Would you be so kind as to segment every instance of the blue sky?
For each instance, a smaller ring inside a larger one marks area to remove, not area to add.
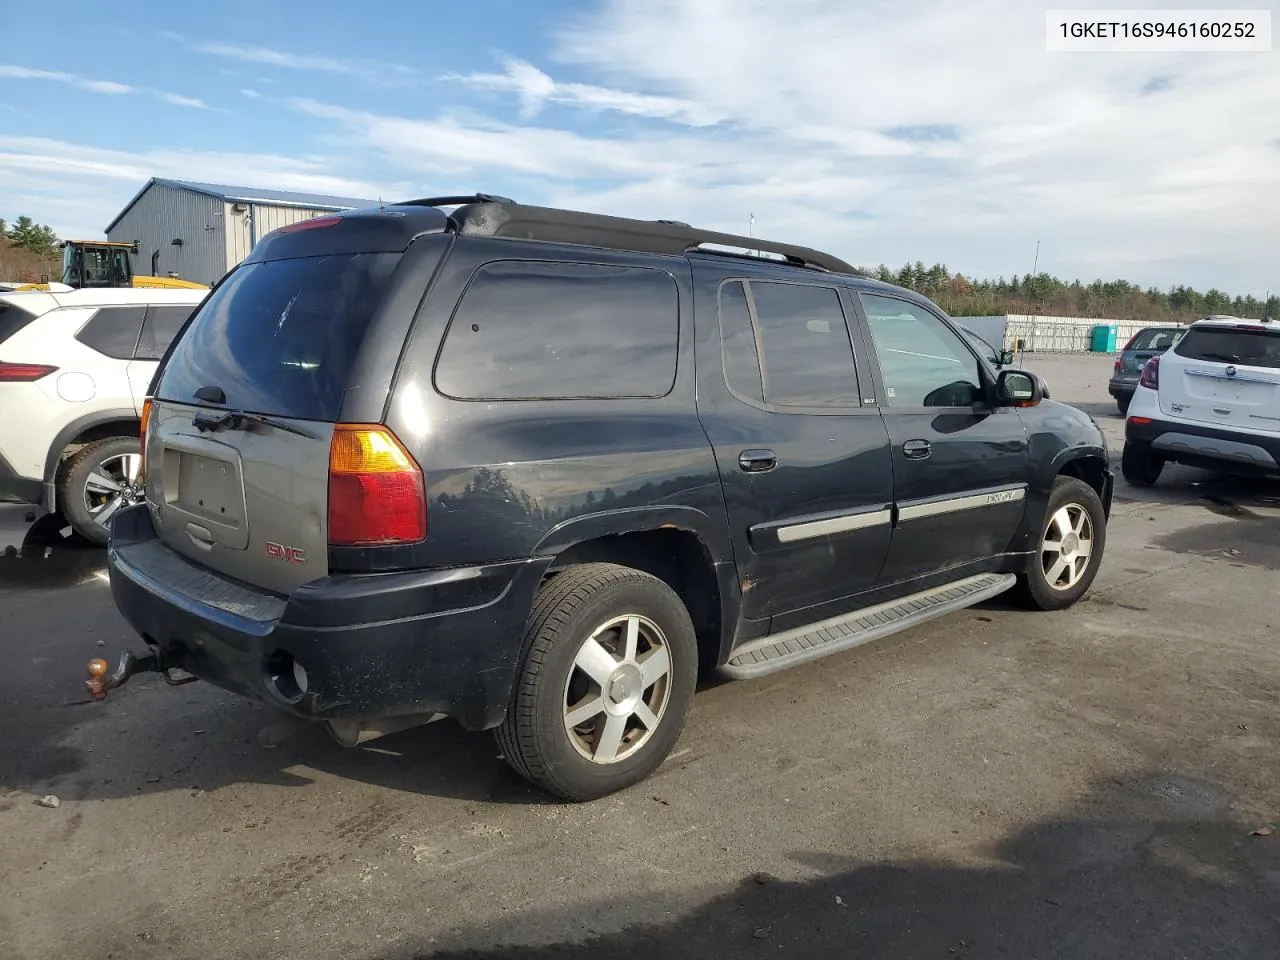
[[[1257,295],[1280,287],[1276,242],[1280,213],[1280,54],[1046,54],[1043,8],[1017,0],[876,0],[844,5],[824,0],[494,0],[349,3],[261,1],[206,4],[64,2],[53,17],[47,8],[6,10],[0,56],[0,218],[28,214],[67,235],[95,236],[152,175],[384,199],[481,190],[525,200],[650,218],[665,217],[743,233],[752,213],[757,234],[821,247],[859,264],[945,261],[953,270],[989,277],[1027,272],[1039,239],[1041,268],[1069,278],[1122,277],[1150,286],[1184,282]]]

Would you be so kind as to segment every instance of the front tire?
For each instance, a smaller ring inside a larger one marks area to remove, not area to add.
[[[680,598],[662,581],[638,570],[612,564],[592,563],[569,568],[540,587],[525,635],[523,666],[504,722],[494,733],[503,757],[521,776],[563,800],[582,801],[604,796],[644,780],[664,761],[680,735],[693,697],[698,667],[697,641],[689,613]]]
[[[1154,453],[1149,442],[1134,440],[1127,440],[1122,451],[1121,472],[1127,482],[1132,486],[1138,488],[1147,488],[1155,485],[1164,467],[1164,460]]]
[[[1106,540],[1106,517],[1100,497],[1092,487],[1077,478],[1059,476],[1055,481],[1048,503],[1037,548],[1019,579],[1019,592],[1025,605],[1037,610],[1057,610],[1069,607],[1078,601],[1090,587],[1100,567]]]
[[[135,437],[113,437],[89,443],[62,464],[59,471],[56,492],[58,509],[78,535],[95,544],[104,545],[108,543],[112,518],[121,509],[141,501],[142,496],[138,481],[141,460],[139,439]]]

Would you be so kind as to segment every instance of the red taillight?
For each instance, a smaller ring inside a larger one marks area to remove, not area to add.
[[[425,538],[427,530],[425,482],[420,468],[394,435],[386,427],[358,424],[337,424],[332,437],[330,455],[328,503],[328,542],[334,546],[379,545],[416,542]]]
[[[1152,357],[1145,365],[1142,371],[1139,381],[1140,386],[1152,389],[1158,389],[1159,379],[1158,371],[1159,363],[1159,357]]]
[[[146,448],[148,427],[152,409],[152,398],[145,398],[143,404],[140,417],[139,438],[139,467],[137,483],[141,483],[144,477],[146,466]]]
[[[1113,373],[1117,375],[1121,373],[1123,360],[1121,358],[1117,358],[1114,362]]]
[[[17,363],[6,363],[0,362],[0,382],[8,382],[25,383],[34,382],[56,371],[58,367],[49,365]]]

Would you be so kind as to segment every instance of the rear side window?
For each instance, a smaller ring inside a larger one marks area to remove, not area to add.
[[[213,291],[172,351],[160,377],[156,395],[169,401],[190,402],[199,388],[212,385],[223,390],[230,408],[301,419],[336,421],[355,358],[373,316],[384,297],[400,253],[349,253],[260,262],[240,266]]]
[[[442,343],[435,372],[436,387],[445,395],[459,399],[477,400],[653,398],[666,395],[674,384],[677,356],[679,309],[677,284],[669,274],[656,269],[589,263],[507,260],[488,263],[476,271],[457,308]]]
[[[758,350],[748,304],[744,282],[734,281],[721,286],[719,296],[719,310],[725,378],[731,390],[741,398],[763,404],[764,398]]]
[[[771,405],[817,407],[857,407],[860,401],[851,341],[837,290],[822,286],[752,280],[749,284],[759,336],[765,401]]]
[[[0,344],[19,332],[37,316],[25,310],[6,300],[0,300]]]
[[[1280,369],[1280,325],[1274,332],[1263,329],[1245,329],[1229,327],[1212,327],[1190,328],[1174,349],[1176,355],[1195,360]]]
[[[100,308],[75,335],[76,340],[105,356],[121,360],[133,360],[143,324],[146,306],[120,306]]]
[[[1146,329],[1138,332],[1125,349],[1139,351],[1165,351],[1178,342],[1186,331],[1182,330],[1159,329]]]
[[[135,358],[141,360],[160,360],[170,344],[196,307],[193,305],[156,305],[149,307],[138,344]]]

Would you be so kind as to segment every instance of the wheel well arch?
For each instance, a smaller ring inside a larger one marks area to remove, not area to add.
[[[1059,475],[1073,477],[1081,480],[1093,487],[1101,496],[1105,486],[1105,477],[1108,467],[1107,461],[1100,457],[1088,455],[1069,460],[1062,464],[1059,470]]]
[[[61,462],[71,450],[99,440],[115,437],[138,436],[141,420],[135,411],[122,409],[81,418],[65,426],[56,436],[47,453],[44,477],[46,484],[55,482]]]
[[[608,562],[641,570],[663,581],[678,595],[688,610],[696,633],[701,672],[708,671],[716,665],[721,654],[723,615],[721,592],[711,551],[695,532],[675,527],[653,529],[600,536],[575,543],[558,553],[544,575],[544,581],[569,567],[588,562]]]
[[[1072,477],[1086,483],[1098,493],[1108,514],[1110,506],[1108,486],[1109,463],[1103,456],[1088,454],[1065,461],[1059,468],[1058,475]]]

